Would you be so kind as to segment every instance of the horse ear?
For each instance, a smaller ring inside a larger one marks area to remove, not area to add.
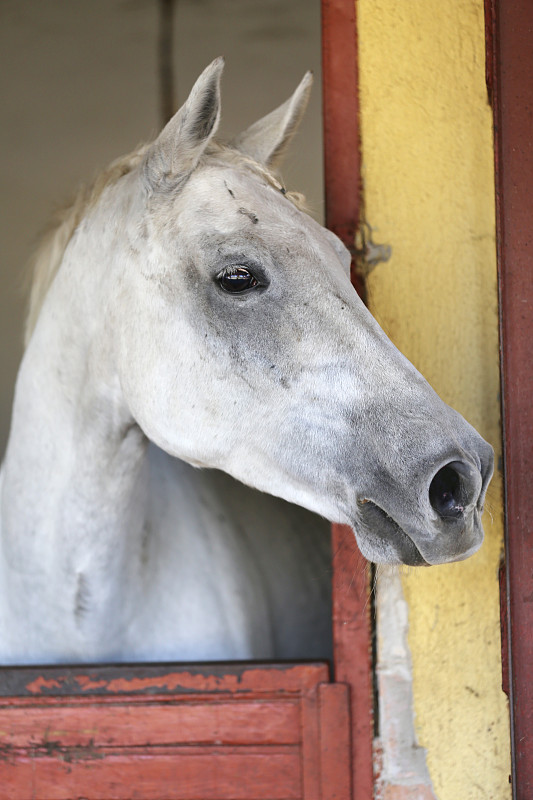
[[[189,176],[196,166],[207,145],[217,130],[220,118],[220,82],[225,60],[220,56],[208,66],[196,81],[186,102],[170,120],[150,148],[145,159],[143,171],[145,182],[151,191],[163,191],[175,189],[178,184]]]
[[[305,111],[308,101],[314,76],[308,71],[293,94],[286,102],[251,126],[232,141],[232,146],[265,166],[276,166],[281,160],[288,145],[294,136]]]

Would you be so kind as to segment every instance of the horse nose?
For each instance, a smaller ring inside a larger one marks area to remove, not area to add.
[[[430,503],[435,512],[443,519],[459,519],[464,515],[465,511],[473,507],[479,500],[482,489],[482,476],[478,469],[466,461],[452,461],[441,468],[432,479],[429,489],[429,497]]]

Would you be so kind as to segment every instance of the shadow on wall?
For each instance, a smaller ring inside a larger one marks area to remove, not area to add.
[[[158,48],[160,3],[156,0],[46,0],[3,0],[0,12],[0,46],[5,67],[0,74],[0,146],[3,195],[0,222],[0,455],[7,441],[15,377],[22,352],[22,332],[25,309],[25,264],[52,211],[70,197],[80,182],[90,180],[102,166],[155,134],[160,124],[158,65]],[[285,174],[287,186],[305,192],[313,215],[322,220],[322,157],[320,87],[320,1],[314,0],[175,0],[172,46],[175,88],[179,100],[184,98],[198,74],[216,56],[225,55],[223,135],[232,135],[283,101],[308,68],[316,73],[313,97]]]

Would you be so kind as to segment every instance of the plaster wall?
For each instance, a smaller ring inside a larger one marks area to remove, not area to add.
[[[412,0],[402,3],[391,0],[357,0],[365,220],[372,226],[375,241],[393,247],[390,261],[377,267],[368,279],[369,306],[387,333],[449,404],[461,412],[494,446],[498,468],[501,460],[492,121],[485,83],[483,0]],[[415,727],[419,745],[427,749],[427,763],[434,793],[439,800],[501,799],[510,797],[510,767],[507,699],[501,688],[498,570],[502,549],[502,487],[499,467],[490,488],[484,520],[486,539],[479,553],[464,563],[402,572],[402,582],[409,615],[408,641],[412,659]]]

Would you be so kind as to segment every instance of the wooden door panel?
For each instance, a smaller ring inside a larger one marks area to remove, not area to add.
[[[91,756],[73,753],[67,760],[51,756],[35,757],[19,757],[1,768],[3,798],[21,800],[70,800],[81,798],[88,800],[205,800],[282,800],[302,797],[298,752],[250,753],[208,751],[203,747],[198,753],[173,751],[167,752],[124,752],[112,753],[101,751]]]
[[[350,743],[348,686],[330,683],[327,664],[253,665],[150,665],[80,669],[30,668],[4,671],[0,695],[0,783],[2,800],[235,800],[348,799],[350,795]]]
[[[300,737],[299,703],[291,700],[271,701],[266,700],[218,702],[169,702],[167,698],[156,698],[145,704],[132,703],[127,699],[120,703],[94,705],[71,703],[64,705],[53,704],[40,707],[33,704],[10,705],[8,713],[0,712],[3,728],[0,732],[0,747],[30,748],[48,746],[59,738],[65,747],[159,746],[197,745],[214,741],[222,745],[245,745],[298,744]]]

